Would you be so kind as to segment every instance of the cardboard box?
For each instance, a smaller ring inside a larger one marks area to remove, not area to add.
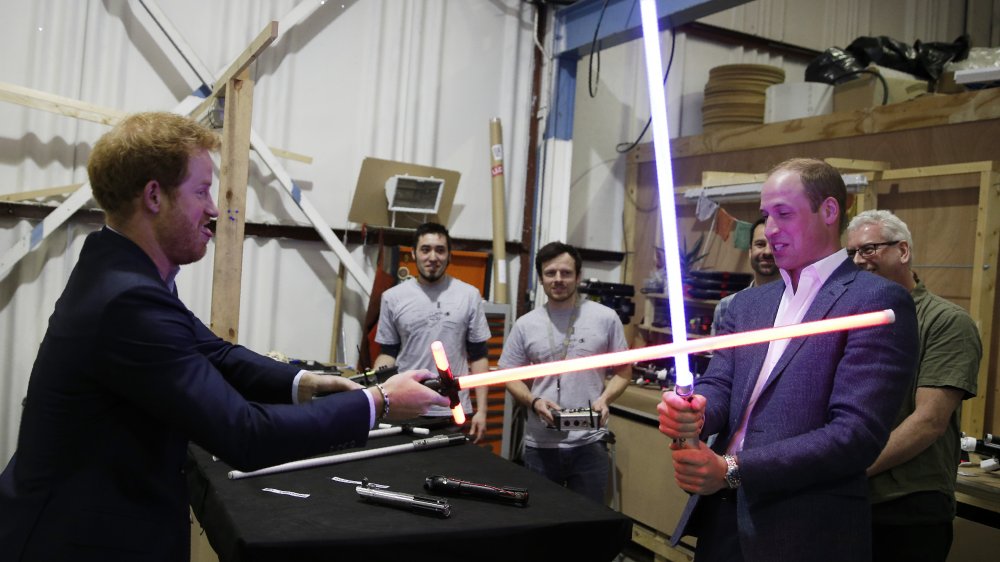
[[[966,85],[958,84],[955,80],[955,71],[945,71],[940,76],[935,86],[934,90],[936,93],[949,94],[961,93],[967,91]]]
[[[829,114],[833,111],[833,86],[828,84],[815,82],[797,82],[795,83],[785,83],[769,86],[766,91],[764,123],[770,123]]]
[[[868,74],[862,74],[859,78],[846,82],[838,84],[834,87],[833,104],[834,112],[841,112],[859,110],[882,105],[883,95],[883,86],[878,77]],[[888,95],[887,104],[897,103],[918,97],[928,92],[928,85],[926,81],[917,79],[911,75],[893,70],[872,65],[867,69],[877,71],[885,80],[888,87]]]

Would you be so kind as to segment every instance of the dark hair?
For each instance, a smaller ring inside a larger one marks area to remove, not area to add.
[[[578,278],[582,268],[582,259],[578,251],[572,246],[557,241],[548,243],[539,250],[536,255],[535,262],[536,271],[539,277],[542,277],[542,271],[543,263],[547,262],[567,252],[573,259],[575,263],[575,273]]]
[[[220,144],[219,136],[190,118],[166,112],[136,113],[126,117],[97,141],[89,158],[87,169],[94,198],[109,217],[123,220],[131,214],[133,201],[140,195],[149,181],[157,181],[166,194],[171,194],[187,177],[189,159],[200,150],[217,150]]]
[[[833,166],[821,160],[805,158],[794,158],[783,162],[774,167],[768,174],[768,177],[780,171],[788,171],[797,173],[809,200],[812,212],[817,212],[823,201],[830,197],[835,199],[839,207],[839,232],[843,232],[847,227],[846,188],[842,176]]]
[[[415,232],[413,243],[414,252],[419,246],[420,238],[426,234],[440,234],[445,238],[448,251],[451,252],[451,241],[449,233],[446,227],[438,223],[431,222],[427,222],[418,226]]]
[[[751,225],[751,243],[753,238],[753,234],[758,226],[764,225],[766,222],[767,216],[761,216]]]

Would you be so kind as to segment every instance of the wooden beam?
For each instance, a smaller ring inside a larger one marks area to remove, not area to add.
[[[227,84],[237,76],[242,74],[257,57],[278,37],[278,21],[270,21],[251,43],[230,65],[221,75],[211,87],[213,92],[191,113],[192,118],[199,119],[215,105],[215,98],[224,96]]]
[[[313,157],[274,147],[269,147],[272,152],[275,156],[308,164],[313,164]]]
[[[0,82],[0,101],[5,101],[32,108],[111,126],[122,119],[127,113],[112,109],[102,107],[77,100],[7,83]]]
[[[82,101],[8,83],[0,82],[0,100],[32,108],[96,123],[112,126],[129,114],[128,113],[113,109],[99,106]],[[269,147],[276,156],[309,164],[313,164],[313,157],[275,147]]]
[[[346,269],[343,263],[340,263],[338,269],[338,275],[335,287],[335,291],[334,295],[335,303],[329,360],[329,363],[334,364],[338,362],[337,351],[340,345],[340,341],[342,326],[343,305],[342,304],[343,290],[346,279]],[[362,334],[362,337],[367,337],[367,334]]]
[[[733,185],[755,183],[761,183],[767,179],[767,173],[757,174],[728,172],[710,171],[702,171],[702,187],[711,187]]]
[[[961,430],[969,436],[982,437],[985,427],[985,414],[989,385],[990,366],[994,348],[993,323],[997,284],[998,250],[1000,246],[1000,173],[989,171],[982,174],[980,183],[970,305],[970,314],[978,326],[983,346],[983,354],[977,378],[978,395],[966,401],[962,408]]]
[[[996,164],[992,161],[980,161],[963,163],[921,167],[911,168],[903,168],[883,171],[881,175],[881,180],[891,180],[914,179],[921,178],[975,173],[980,174],[992,172]]]
[[[5,201],[12,202],[52,196],[57,195],[61,195],[75,191],[85,184],[80,183],[63,186],[46,188],[10,194],[0,195],[0,201]]]
[[[889,170],[892,165],[888,162],[840,158],[824,158],[825,162],[842,172],[869,172]]]
[[[238,343],[238,338],[246,199],[249,170],[249,158],[253,92],[253,84],[247,69],[243,69],[238,77],[231,79],[227,85],[220,167],[219,210],[215,233],[215,253],[210,327],[215,334],[231,343]]]
[[[631,540],[635,543],[653,552],[656,561],[685,562],[690,562],[694,559],[693,554],[681,547],[670,547],[669,538],[638,523],[633,522]]]
[[[900,131],[994,119],[1000,119],[1000,87],[957,94],[923,96],[909,101],[851,112],[844,112],[767,124],[733,128],[721,131],[677,138],[671,141],[672,157],[679,158],[761,148],[805,143],[896,131]],[[653,161],[652,143],[645,143],[636,148],[641,162]]]

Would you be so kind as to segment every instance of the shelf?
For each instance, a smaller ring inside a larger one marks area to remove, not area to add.
[[[704,307],[710,307],[714,308],[721,301],[713,299],[699,299],[686,297],[684,300],[685,304]],[[664,300],[668,300],[669,296],[665,293],[655,293],[652,292],[648,293],[640,293],[647,298]]]
[[[657,327],[647,324],[639,324],[638,327],[643,330],[672,336],[672,329],[669,327]],[[692,334],[688,333],[686,338],[690,340],[708,337],[710,336],[707,334]]]

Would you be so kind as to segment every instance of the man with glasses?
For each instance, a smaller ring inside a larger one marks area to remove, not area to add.
[[[956,507],[955,496],[956,468],[960,455],[960,407],[963,400],[973,397],[977,391],[977,374],[982,353],[981,339],[972,318],[960,307],[930,292],[912,270],[913,246],[911,234],[906,224],[890,211],[874,210],[861,213],[851,221],[846,232],[847,252],[858,266],[899,284],[908,290],[915,301],[920,341],[917,376],[904,402],[886,447],[868,470],[872,507],[874,560],[945,561],[953,538],[952,524]]]
[[[783,280],[743,291],[731,304],[720,331],[740,332],[888,309],[896,313],[893,324],[715,351],[706,373],[696,383],[694,396],[682,397],[667,391],[658,407],[661,433],[688,443],[672,445],[675,479],[681,488],[694,494],[672,537],[675,541],[685,534],[697,534],[697,561],[863,561],[871,558],[871,515],[865,471],[885,446],[894,418],[916,370],[917,325],[913,301],[901,286],[856,268],[840,245],[847,191],[840,173],[823,161],[794,158],[775,167],[762,186],[760,211],[766,217],[765,231]],[[711,448],[698,439],[716,433],[720,434]]]
[[[764,233],[765,217],[760,217],[753,224],[751,228],[751,244],[749,250],[749,261],[754,274],[753,280],[748,288],[762,285],[779,278],[778,269],[769,243]],[[737,292],[721,299],[715,308],[711,330],[711,335],[719,335],[718,328],[722,324],[722,319]]]

